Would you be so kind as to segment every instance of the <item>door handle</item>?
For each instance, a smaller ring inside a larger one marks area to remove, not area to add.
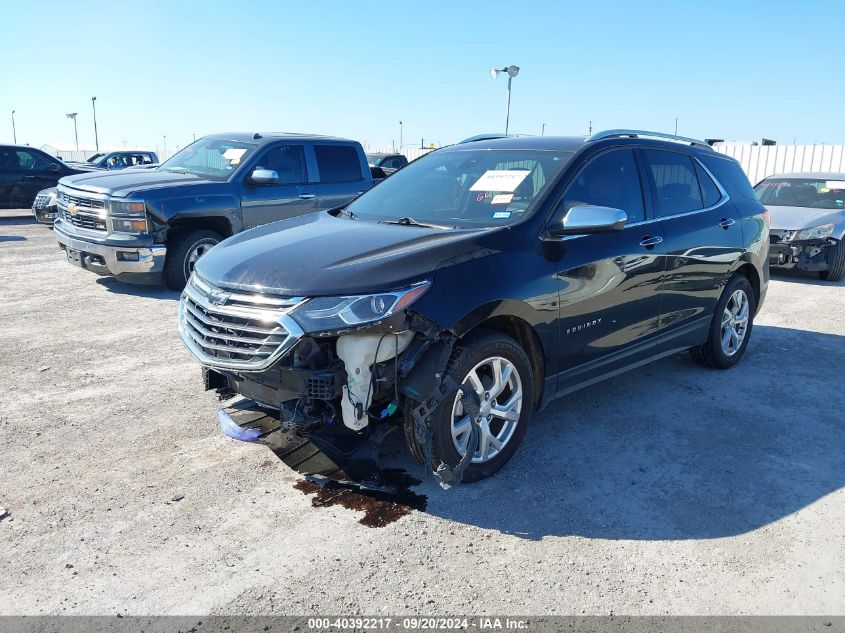
[[[301,194],[300,193],[299,198],[304,200],[308,200],[312,199],[316,197],[315,194]]]
[[[736,223],[736,220],[732,218],[721,218],[720,223],[719,221],[719,226],[724,229],[728,229]]]
[[[660,244],[663,242],[663,238],[659,236],[653,236],[655,237],[647,236],[643,236],[643,240],[639,244],[647,249],[651,249],[655,246]]]

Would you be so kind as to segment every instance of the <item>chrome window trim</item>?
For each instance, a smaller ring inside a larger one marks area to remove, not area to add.
[[[715,210],[722,206],[731,200],[730,196],[718,180],[708,168],[695,156],[690,156],[694,161],[700,165],[716,185],[721,194],[721,198],[714,204],[708,207],[696,210],[688,211],[670,215],[657,217],[629,224],[627,222],[622,229],[623,231],[629,228],[647,225],[657,222],[695,215]],[[540,237],[545,241],[558,241],[584,237],[590,234],[577,234],[573,235],[563,236],[560,238],[554,238],[547,236]]]

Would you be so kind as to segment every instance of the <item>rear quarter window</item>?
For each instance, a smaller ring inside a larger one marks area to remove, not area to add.
[[[316,156],[321,183],[338,183],[359,181],[363,179],[359,156],[355,147],[347,145],[315,145],[314,149]]]
[[[737,161],[714,153],[713,155],[699,154],[698,157],[708,169],[712,172],[723,187],[732,195],[740,195],[751,200],[758,201],[757,197],[745,173]]]

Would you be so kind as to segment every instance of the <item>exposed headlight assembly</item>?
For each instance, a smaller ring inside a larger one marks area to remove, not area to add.
[[[834,228],[834,224],[831,223],[797,231],[796,232],[793,239],[796,241],[801,241],[821,239],[826,239],[832,235]]]
[[[331,297],[318,297],[305,302],[291,313],[291,317],[297,321],[305,332],[315,332],[337,330],[379,321],[398,313],[409,306],[427,291],[432,282],[427,280],[404,289],[367,295]]]
[[[138,219],[111,218],[112,232],[115,233],[142,234],[148,232],[146,218]]]

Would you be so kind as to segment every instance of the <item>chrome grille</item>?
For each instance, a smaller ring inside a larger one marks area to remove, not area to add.
[[[65,190],[59,189],[57,196],[58,215],[65,221],[77,227],[103,232],[107,231],[106,218],[105,199],[98,199],[70,194]],[[71,214],[68,208],[71,204],[75,205],[76,212]]]
[[[48,202],[50,198],[50,194],[46,193],[38,193],[33,203],[33,207],[39,209],[48,206]]]
[[[179,330],[182,340],[196,358],[206,366],[247,371],[260,371],[270,366],[294,346],[302,334],[298,325],[287,314],[304,299],[300,297],[278,297],[258,294],[250,295],[220,289],[193,275],[183,293],[180,302]]]
[[[65,191],[60,190],[58,193],[58,201],[65,206],[67,206],[72,203],[76,204],[79,208],[98,209],[105,209],[105,200],[79,196],[69,194]]]

